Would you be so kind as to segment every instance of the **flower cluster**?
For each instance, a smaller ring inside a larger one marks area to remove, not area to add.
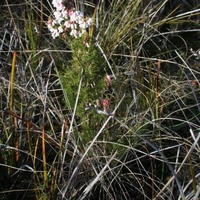
[[[67,3],[63,0],[53,0],[52,4],[55,8],[54,12],[53,13],[53,20],[52,18],[48,20],[47,25],[48,28],[52,35],[54,39],[59,36],[64,37],[64,38],[68,35],[73,36],[71,37],[78,38],[82,36],[82,35],[86,33],[86,29],[90,27],[92,24],[92,19],[90,18],[85,18],[83,12],[75,10],[71,4],[69,6],[69,1],[67,6],[66,7]]]

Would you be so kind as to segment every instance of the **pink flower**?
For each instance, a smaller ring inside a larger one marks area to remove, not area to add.
[[[107,111],[110,103],[110,99],[107,98],[103,100],[103,105],[104,111]]]

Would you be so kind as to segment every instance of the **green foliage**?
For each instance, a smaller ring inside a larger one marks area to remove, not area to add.
[[[78,95],[78,105],[75,111],[76,115],[79,119],[78,124],[81,124],[77,134],[79,138],[81,136],[83,141],[87,143],[94,137],[95,133],[100,127],[103,122],[104,116],[99,115],[95,110],[94,106],[97,100],[103,100],[104,96],[104,92],[106,87],[105,79],[107,70],[106,69],[106,65],[99,50],[93,42],[89,42],[90,46],[88,47],[83,44],[84,38],[74,39],[70,42],[70,48],[72,52],[71,59],[65,69],[63,75],[61,75],[61,79],[68,98],[70,104],[72,108],[74,108],[77,96]],[[88,111],[85,109],[90,103],[93,108]],[[80,85],[80,95],[78,89]]]
[[[84,105],[88,102],[95,102],[100,96],[105,86],[104,81],[106,72],[105,69],[105,64],[102,60],[102,56],[93,43],[89,48],[84,45],[82,39],[73,39],[71,45],[72,55],[72,59],[66,67],[64,75],[62,79],[65,83],[64,84],[71,106],[74,103],[76,98],[80,79],[82,78],[83,80],[81,84],[81,92],[80,96],[79,101],[80,106],[77,111],[79,114],[83,113]]]

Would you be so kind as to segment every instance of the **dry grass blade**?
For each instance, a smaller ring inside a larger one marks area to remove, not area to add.
[[[172,176],[169,180],[160,191],[156,196],[155,198],[156,200],[169,185],[177,176],[176,175],[177,174],[179,173],[181,169],[184,165],[185,164],[187,159],[188,159],[188,156],[190,156],[196,146],[197,145],[200,138],[200,133],[199,133],[192,146],[188,152],[188,153],[178,168],[175,172],[174,171],[175,176]],[[179,197],[179,199],[182,199],[184,197],[186,200],[186,196],[185,198],[183,195],[182,193]],[[180,194],[182,190],[183,193],[183,191],[181,188]],[[190,131],[192,131],[191,129]]]
[[[108,167],[111,161],[113,161],[113,160],[115,157],[117,153],[117,151],[116,151],[107,162],[106,164],[102,169],[96,176],[92,182],[90,182],[88,186],[87,186],[83,192],[83,195],[80,196],[80,200],[82,200],[86,198],[88,193],[89,193],[94,186],[99,180],[100,179],[102,178],[100,177],[105,175],[105,171]]]

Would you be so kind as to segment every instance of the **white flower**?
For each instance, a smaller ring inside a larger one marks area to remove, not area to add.
[[[69,17],[69,11],[66,9],[62,9],[61,11],[63,18],[68,19]]]
[[[65,32],[64,31],[63,27],[61,26],[58,27],[58,32],[61,33]]]
[[[64,8],[63,1],[64,0],[53,0],[52,3],[55,8],[59,11],[63,9]]]
[[[59,33],[57,29],[54,29],[52,33],[52,35],[53,39],[54,39],[59,36]]]
[[[84,30],[88,27],[87,26],[86,22],[83,21],[83,22],[79,24],[80,28]]]
[[[70,35],[76,38],[77,38],[79,33],[78,32],[77,30],[73,29],[72,29],[70,33]]]
[[[64,25],[66,28],[70,28],[71,26],[71,25],[70,21],[66,20],[64,23]]]
[[[71,29],[74,30],[72,29],[77,29],[77,24],[75,23],[71,23],[70,26]]]
[[[88,20],[86,22],[88,27],[90,27],[92,24],[92,18],[88,18]]]
[[[75,14],[77,23],[78,21],[82,21],[84,19],[84,15],[83,12],[79,11],[76,11]]]
[[[71,13],[70,14],[70,21],[74,22],[75,20],[76,22],[76,17],[75,12]]]
[[[60,11],[55,11],[54,14],[55,20],[60,24],[63,19],[62,14]]]

